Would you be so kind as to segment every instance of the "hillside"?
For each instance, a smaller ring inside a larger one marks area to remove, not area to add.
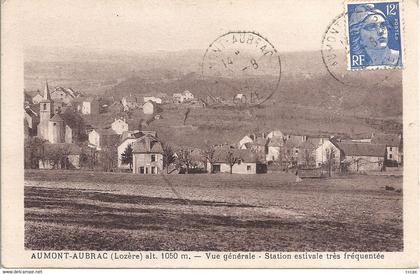
[[[402,101],[401,72],[390,70],[363,72],[343,72],[359,80],[356,86],[345,85],[335,80],[329,73],[323,63],[319,52],[303,52],[299,53],[281,53],[282,70],[280,83],[272,98],[259,108],[247,109],[193,109],[184,127],[183,116],[185,109],[166,109],[163,113],[164,119],[153,122],[151,126],[157,129],[165,139],[187,144],[202,143],[206,138],[212,142],[230,142],[249,132],[279,128],[292,131],[329,134],[334,133],[347,134],[377,131],[400,131],[402,122]],[[50,84],[73,88],[89,94],[111,95],[117,98],[130,94],[138,96],[163,92],[169,95],[189,89],[197,97],[204,97],[209,93],[219,92],[220,95],[231,98],[243,84],[243,79],[234,79],[222,78],[218,79],[217,91],[213,90],[215,79],[202,78],[200,67],[203,51],[161,52],[151,54],[82,52],[62,51],[34,52],[25,56],[25,89],[42,89],[44,79],[48,79]],[[271,88],[272,79],[276,76],[267,75],[251,80],[264,92]]]

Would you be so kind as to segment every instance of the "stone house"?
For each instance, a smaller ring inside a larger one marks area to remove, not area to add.
[[[386,150],[386,146],[382,144],[361,143],[353,142],[339,142],[337,144],[340,149],[341,153],[340,157],[341,161],[340,161],[342,168],[342,172],[351,172],[378,171],[382,171],[384,167],[384,163]]]
[[[24,117],[25,115],[25,120],[28,126],[28,136],[36,136],[37,134],[37,128],[40,121],[39,112],[39,105],[27,105],[29,106],[25,106],[25,110]]]
[[[132,143],[133,151],[133,174],[161,174],[163,170],[163,150],[161,142],[155,137],[150,135],[146,135],[141,137]]]
[[[392,164],[392,162],[393,162],[398,165],[402,164],[402,145],[403,143],[402,138],[400,134],[382,134],[376,133],[374,134],[373,134],[371,143],[374,144],[381,144],[386,146],[386,150],[385,159],[388,164]]]
[[[256,154],[250,150],[246,149],[235,149],[217,148],[214,154],[214,162],[212,168],[210,163],[207,163],[207,170],[209,173],[212,169],[214,173],[230,173],[230,165],[227,159],[229,151],[231,151],[235,157],[239,158],[239,163],[235,163],[232,168],[232,174],[253,174],[262,173],[266,172],[266,165],[259,162]]]

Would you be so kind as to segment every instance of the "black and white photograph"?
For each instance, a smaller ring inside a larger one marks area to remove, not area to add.
[[[416,112],[416,93],[410,106],[406,107],[413,90],[405,88],[404,75],[419,58],[408,58],[416,45],[406,32],[412,25],[411,18],[405,19],[404,6],[414,4],[397,1],[233,1],[79,1],[33,0],[19,3],[18,16],[22,46],[22,84],[12,94],[18,94],[18,124],[13,125],[22,132],[12,138],[23,155],[1,160],[22,174],[22,248],[34,262],[68,259],[111,259],[123,265],[128,257],[152,263],[178,261],[185,267],[201,259],[215,266],[222,253],[233,263],[256,260],[265,267],[287,261],[331,259],[326,252],[348,261],[380,260],[384,254],[402,253],[413,250],[406,238],[408,225],[406,199],[413,200],[406,188],[417,185],[417,172],[407,176],[406,166],[417,167],[417,147],[407,142],[417,136],[417,116],[408,120],[408,111]],[[360,39],[358,47],[373,56],[388,52],[394,36],[399,38],[398,61],[375,67],[348,65],[355,57],[350,45],[347,28],[351,29],[351,39]],[[390,41],[364,47],[369,37]]]

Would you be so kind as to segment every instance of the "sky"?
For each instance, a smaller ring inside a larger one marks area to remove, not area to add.
[[[248,0],[236,1],[221,0],[193,1],[183,0],[168,1],[114,0],[83,0],[34,0],[28,1],[16,0],[8,3],[19,5],[18,9],[22,36],[23,46],[82,48],[108,50],[123,50],[141,52],[147,52],[160,50],[171,51],[206,48],[211,42],[224,33],[237,30],[256,31],[269,40],[280,51],[320,50],[322,35],[334,18],[344,11],[344,4],[339,0],[318,0],[272,1],[266,0],[252,1]]]

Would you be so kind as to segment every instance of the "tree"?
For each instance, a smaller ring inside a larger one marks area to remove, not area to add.
[[[177,152],[177,156],[176,161],[178,168],[180,168],[185,167],[185,171],[187,175],[189,173],[189,169],[192,165],[193,163],[191,155],[191,150],[187,148],[183,148]]]
[[[211,163],[210,164],[210,173],[213,173],[213,165],[216,159],[215,158],[215,150],[214,146],[209,145],[202,151],[203,155],[203,159],[204,158],[206,163],[205,164],[206,172],[207,170],[207,162]]]
[[[107,146],[102,148],[102,149],[99,153],[99,161],[102,166],[103,171],[112,171],[116,168],[117,164],[117,159],[118,155],[117,150],[115,146]]]
[[[133,150],[131,144],[129,144],[121,155],[121,163],[124,164],[128,164],[129,166],[130,171],[132,171],[133,159]]]
[[[176,158],[173,150],[171,146],[167,144],[163,146],[163,164],[166,169],[166,173],[169,174],[169,166],[173,163],[175,162]]]
[[[49,146],[48,149],[43,150],[45,151],[44,157],[47,162],[48,160],[53,169],[57,169],[64,168],[65,166],[64,162],[65,162],[66,153],[62,148],[55,146]]]
[[[80,162],[80,166],[83,168],[94,169],[95,165],[97,161],[97,153],[95,148],[89,147],[88,142],[85,142],[77,144],[81,147]]]
[[[25,138],[24,145],[24,152],[25,168],[38,168],[39,166],[39,161],[43,161],[45,160],[44,149],[44,144],[46,140],[36,137],[31,137],[33,138]]]
[[[335,153],[334,149],[330,148],[332,149],[326,149],[326,164],[328,172],[328,176],[331,177],[332,169],[334,168],[335,162]]]
[[[314,165],[315,160],[313,155],[312,150],[305,148],[301,150],[301,156],[305,167],[309,167]]]
[[[236,155],[235,154],[233,149],[229,149],[227,152],[226,157],[226,162],[229,164],[230,168],[230,174],[232,174],[232,171],[233,167],[235,164],[239,164],[241,158]]]

